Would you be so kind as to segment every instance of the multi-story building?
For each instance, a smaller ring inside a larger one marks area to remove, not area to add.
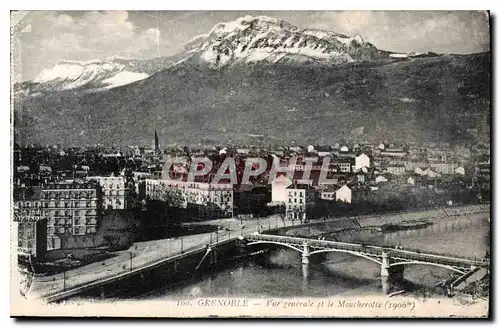
[[[435,171],[434,171],[430,168],[426,168],[428,169],[424,170],[422,175],[424,175],[430,178],[437,178],[441,176],[442,175]]]
[[[127,209],[133,207],[133,188],[126,182],[124,177],[112,177],[94,177],[90,178],[98,182],[102,189],[102,204],[104,209]]]
[[[332,188],[327,189],[323,190],[320,193],[320,198],[324,200],[328,200],[332,201],[336,199],[336,190]]]
[[[393,157],[395,158],[390,158],[388,162],[388,165],[402,165],[406,167],[406,166],[410,165],[410,161],[404,157]]]
[[[401,165],[391,165],[386,168],[386,171],[391,174],[398,175],[400,175],[404,173],[405,171],[405,166]]]
[[[356,156],[355,161],[355,171],[357,171],[364,167],[369,168],[370,166],[370,160],[369,156],[363,153],[358,156]]]
[[[98,221],[102,207],[102,199],[101,188],[97,182],[79,183],[71,182],[73,183],[58,183],[47,185],[42,187],[42,198],[41,196],[42,208],[48,213],[47,230],[47,249],[55,249],[60,247],[60,235],[91,235],[97,233]]]
[[[457,174],[461,175],[465,175],[465,168],[462,166],[460,166],[456,168],[454,173]]]
[[[350,173],[352,169],[352,162],[350,161],[339,161],[337,164],[339,168],[339,171],[345,173]]]
[[[40,200],[40,192],[38,189],[30,199],[17,200],[14,204],[14,221],[17,222],[18,236],[18,254],[23,255],[28,255],[33,256],[35,261],[43,261],[47,250],[47,212],[42,208],[42,204]]]
[[[430,165],[426,162],[422,161],[408,161],[405,165],[405,169],[408,171],[413,171],[417,169],[418,168],[425,168],[429,166]]]
[[[386,157],[405,157],[407,156],[407,152],[402,148],[386,148],[382,151],[381,151],[380,155]]]
[[[144,179],[143,182],[145,187],[144,190],[145,195],[143,196],[148,200],[153,200],[166,201],[167,184],[166,181],[168,180],[154,179]]]
[[[26,221],[18,223],[18,254],[23,255],[32,255],[36,261],[40,262],[44,261],[47,248],[47,219],[35,221]]]
[[[335,197],[336,201],[338,201],[346,203],[352,203],[352,189],[347,186],[348,185],[344,185],[336,191]]]
[[[289,179],[284,175],[279,175],[271,184],[271,192],[272,200],[271,198],[272,203],[277,204],[284,204],[287,200],[287,187],[292,184],[292,181]]]
[[[303,221],[312,218],[314,211],[315,199],[315,195],[314,190],[308,185],[294,185],[287,188],[286,216],[289,220],[296,220]]]
[[[456,169],[460,166],[460,165],[456,163],[444,162],[435,162],[429,164],[429,167],[435,171],[435,172],[443,174],[454,174]]]
[[[233,188],[231,184],[215,184],[196,182],[189,182],[170,180],[163,180],[145,179],[145,187],[146,199],[165,201],[171,197],[174,193],[178,193],[173,197],[179,197],[178,204],[180,208],[195,208],[199,217],[207,218],[212,217],[233,217]]]
[[[451,150],[432,147],[428,149],[427,150],[427,160],[430,161],[440,161],[445,162],[449,161],[450,157],[452,157],[453,153]]]

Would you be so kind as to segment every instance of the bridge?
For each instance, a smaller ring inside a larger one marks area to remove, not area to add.
[[[146,273],[159,267],[169,270],[185,258],[191,258],[194,263],[193,270],[197,271],[206,262],[214,263],[222,260],[220,249],[223,244],[236,245],[242,242],[247,245],[272,244],[290,248],[302,254],[304,276],[308,275],[308,267],[309,257],[317,253],[336,252],[348,253],[364,258],[380,265],[382,282],[391,277],[401,276],[406,265],[417,264],[432,265],[446,268],[457,274],[458,278],[446,279],[446,286],[452,287],[457,286],[478,270],[489,265],[486,260],[461,258],[442,254],[399,249],[329,241],[287,237],[263,234],[251,234],[262,229],[271,230],[293,226],[298,227],[292,224],[280,226],[281,219],[277,216],[245,222],[245,228],[218,232],[214,239],[211,233],[187,236],[178,240],[160,240],[150,244],[135,246],[113,258],[47,277],[35,277],[30,289],[30,298],[44,299],[49,302],[56,301],[99,287],[125,281],[130,277]],[[378,217],[363,217],[351,218],[360,222],[364,228],[380,222],[393,223],[403,219],[402,213],[399,219],[389,219]],[[486,209],[467,206],[465,212],[462,207],[453,210],[446,208],[447,216],[458,216],[463,214],[486,213]],[[434,215],[437,210],[416,212],[403,218],[410,221]],[[346,219],[333,218],[326,222],[345,222]],[[244,257],[247,253],[242,246],[240,257]],[[338,228],[345,228],[344,223]]]
[[[454,287],[465,281],[469,277],[482,268],[489,268],[489,259],[465,258],[443,255],[438,253],[422,252],[415,250],[407,250],[400,248],[378,246],[322,240],[262,234],[251,234],[239,238],[245,241],[247,246],[256,245],[278,245],[292,249],[302,254],[303,273],[307,277],[308,271],[309,257],[315,254],[331,252],[336,252],[349,254],[363,258],[376,263],[380,266],[380,273],[382,280],[384,289],[388,289],[388,279],[403,279],[404,266],[419,264],[440,267],[450,270],[458,274],[458,278],[453,278],[447,285],[447,291],[449,295],[453,294]]]

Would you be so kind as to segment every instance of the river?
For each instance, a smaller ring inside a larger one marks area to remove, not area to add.
[[[380,268],[376,263],[357,257],[340,253],[327,253],[324,257],[311,261],[308,279],[304,279],[299,253],[289,249],[275,249],[256,260],[252,260],[246,263],[231,266],[205,276],[201,280],[182,283],[172,286],[167,283],[161,288],[140,297],[141,299],[160,300],[175,300],[187,298],[210,297],[246,297],[251,298],[288,297],[313,297],[382,295],[382,284],[379,276]],[[488,214],[477,214],[473,217],[460,217],[438,221],[425,228],[387,233],[376,231],[366,231],[334,234],[337,240],[368,243],[382,245],[386,244],[456,255],[484,257],[489,247],[488,234],[489,229]],[[432,288],[436,283],[448,277],[451,273],[444,268],[422,265],[405,266],[404,278],[413,284],[413,292],[418,293],[425,289],[433,294],[441,292]]]

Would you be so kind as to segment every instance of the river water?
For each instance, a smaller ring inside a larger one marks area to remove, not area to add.
[[[374,262],[354,256],[340,253],[328,253],[317,259],[312,259],[309,269],[309,276],[306,280],[303,275],[300,254],[290,249],[275,249],[258,259],[242,264],[234,265],[205,276],[200,281],[184,283],[174,286],[167,285],[151,293],[141,296],[142,299],[161,300],[173,300],[204,297],[245,297],[249,298],[290,297],[315,297],[348,296],[383,295],[379,266]],[[478,214],[473,217],[461,217],[439,221],[425,228],[387,233],[372,231],[365,231],[350,233],[335,234],[336,240],[368,243],[378,245],[398,245],[408,248],[419,248],[422,252],[429,251],[460,256],[473,256],[484,257],[489,247],[488,234],[489,229],[488,214]],[[450,276],[450,271],[444,268],[422,265],[405,266],[404,278],[414,284],[414,294],[424,289],[436,294],[440,291],[429,289],[440,281]]]

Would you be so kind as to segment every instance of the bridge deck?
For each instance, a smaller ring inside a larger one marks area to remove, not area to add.
[[[255,234],[251,235],[246,235],[245,239],[255,242],[269,242],[273,243],[286,244],[300,249],[306,242],[311,250],[341,250],[373,255],[377,257],[381,257],[383,252],[389,254],[391,258],[396,259],[436,263],[460,267],[486,267],[490,264],[486,259],[470,258],[464,258],[444,255],[439,253],[421,252],[417,250],[406,250],[387,247],[366,245],[353,243],[348,243],[332,241],[283,236],[260,234]]]

